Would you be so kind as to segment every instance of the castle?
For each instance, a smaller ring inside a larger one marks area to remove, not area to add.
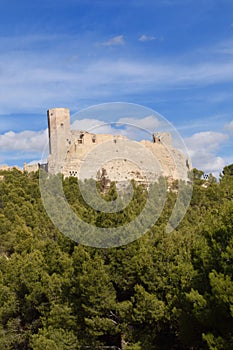
[[[79,177],[82,165],[86,162],[87,166],[81,178],[89,178],[102,179],[107,183],[111,181],[120,182],[133,179],[140,184],[156,181],[160,175],[172,180],[177,179],[188,180],[189,162],[181,152],[172,146],[171,134],[167,133],[154,133],[151,141],[145,140],[138,142],[129,140],[125,137],[121,135],[101,134],[90,133],[86,131],[78,130],[71,130],[69,109],[65,108],[56,108],[48,110],[49,150],[48,163],[46,167],[49,173],[53,174],[62,173],[66,177],[71,176],[75,176]],[[147,165],[151,163],[143,153],[143,148],[156,159],[159,166]],[[138,161],[137,162],[132,161],[132,154]],[[92,172],[92,168],[97,169],[94,176]],[[139,161],[144,169],[144,173],[138,163]],[[26,166],[24,169],[30,171],[30,167]],[[101,151],[97,152],[98,148],[101,147]],[[106,162],[107,153],[109,158]]]

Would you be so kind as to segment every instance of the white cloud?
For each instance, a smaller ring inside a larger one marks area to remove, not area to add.
[[[144,34],[140,36],[138,40],[142,42],[151,41],[155,40],[157,38],[153,36],[149,36]]]
[[[0,135],[0,146],[1,152],[21,151],[29,153],[42,152],[45,146],[47,145],[48,141],[48,131],[47,129],[42,131],[37,132],[33,131],[24,131],[17,133],[16,133],[12,131],[7,132],[4,134]]]
[[[102,43],[101,44],[101,45],[106,46],[122,45],[125,43],[124,38],[124,36],[123,35],[119,35],[117,36],[116,36]]]
[[[75,120],[71,127],[72,129],[77,130],[84,130],[95,133],[120,134],[134,140],[138,139],[147,138],[161,125],[161,121],[160,121],[153,115],[138,119],[138,118],[127,117],[125,118],[120,118],[114,122],[107,123],[103,121],[95,119],[90,119],[86,118],[86,119]]]
[[[75,120],[71,126],[72,129],[76,130],[80,130],[87,131],[91,133],[103,133],[114,134],[115,131],[114,128],[112,128],[111,124],[109,124],[103,121],[95,119],[91,119],[85,118],[86,119]]]
[[[210,131],[205,131],[207,132],[202,132],[196,133],[186,140],[191,145],[197,145],[200,147],[204,147],[208,149],[209,150],[216,150],[221,142],[225,141],[228,137],[226,134],[218,132]]]
[[[185,138],[185,143],[189,151],[193,166],[206,172],[211,172],[218,176],[219,173],[225,165],[225,160],[221,157],[216,154],[221,144],[225,142],[229,138],[226,134],[218,132],[208,131],[206,132],[200,132],[193,135],[189,138]]]
[[[134,118],[120,118],[118,121],[119,123],[128,124],[133,127],[140,128],[147,130],[151,132],[155,132],[155,131],[161,123],[155,116],[151,115],[140,119]]]

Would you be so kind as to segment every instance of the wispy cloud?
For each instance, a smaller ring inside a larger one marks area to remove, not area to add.
[[[226,124],[225,125],[224,127],[226,131],[230,132],[231,134],[233,131],[233,119],[232,121]]]
[[[5,39],[4,46],[0,38],[0,47],[5,47],[6,53],[1,55],[0,70],[0,114],[19,112],[41,112],[52,106],[63,105],[75,110],[81,102],[90,105],[90,101],[97,101],[120,100],[124,97],[140,93],[145,95],[149,92],[162,91],[169,89],[200,87],[233,81],[233,60],[219,61],[214,54],[198,63],[191,57],[180,60],[175,56],[152,58],[137,58],[133,55],[121,56],[117,58],[109,52],[106,56],[101,50],[96,48],[96,53],[92,56],[83,42],[79,42],[80,51],[76,52],[75,38],[61,37],[61,41],[50,38],[45,41],[45,48],[43,44],[43,37],[35,37],[35,42],[40,44],[43,48],[39,53],[30,47],[14,52],[14,44],[17,40],[10,44]],[[106,46],[121,45],[124,41],[123,35],[119,35],[105,42]],[[79,55],[79,60],[72,61],[68,58],[75,55]],[[33,42],[31,35],[25,42]],[[47,55],[47,46],[48,46],[51,54]],[[66,42],[66,50],[62,49]]]
[[[172,89],[187,89],[204,87],[211,85],[233,82],[233,60],[215,60],[216,54],[197,62],[191,56],[181,60],[173,57],[170,59],[161,57],[155,58],[130,55],[124,56],[112,54],[111,50],[107,50],[108,54],[101,55],[103,50],[95,47],[96,37],[92,46],[77,42],[75,38],[61,37],[56,42],[55,48],[52,39],[43,41],[43,37],[35,37],[35,42],[31,36],[24,41],[36,47],[38,42],[42,48],[38,51],[27,49],[19,51],[15,54],[13,48],[17,39],[13,40],[13,46],[5,41],[5,51],[0,54],[0,114],[23,112],[41,112],[51,107],[66,106],[77,110],[86,105],[91,105],[90,101],[97,101],[122,100],[140,94],[144,96],[152,92],[165,92]],[[107,45],[120,45],[124,39],[123,34],[106,41]],[[70,58],[75,55],[80,58],[71,62]],[[223,44],[218,46],[219,50],[223,49]],[[230,44],[224,44],[226,48],[230,48]],[[228,100],[231,96],[229,90],[227,96]],[[64,43],[66,41],[66,50],[64,51]],[[19,42],[24,42],[22,37]]]
[[[123,35],[120,35],[116,36],[106,41],[101,43],[102,46],[108,46],[123,45],[125,42],[124,37]]]
[[[156,37],[154,36],[149,36],[144,34],[142,35],[138,38],[139,41],[144,42],[156,40]]]
[[[204,131],[209,130],[210,125],[215,130],[219,130],[220,128],[222,129],[223,122],[228,120],[229,119],[229,115],[224,113],[221,113],[217,114],[212,114],[208,115],[208,114],[201,117],[195,118],[195,116],[192,120],[188,119],[186,121],[182,121],[182,124],[176,124],[176,128],[180,131],[185,131],[189,134],[191,133]]]
[[[157,61],[152,62],[148,61],[143,62],[134,60],[123,59],[119,60],[97,58],[88,62],[84,66],[82,62],[77,62],[70,67],[60,66],[57,58],[54,54],[52,62],[43,62],[43,57],[25,57],[15,61],[15,59],[9,58],[5,61],[4,66],[1,72],[0,101],[0,114],[18,111],[31,111],[46,110],[48,106],[59,105],[66,105],[72,108],[77,98],[77,102],[90,97],[105,100],[113,96],[115,100],[119,99],[123,96],[141,92],[145,93],[151,91],[180,87],[191,88],[227,82],[233,82],[233,62],[224,63],[206,62],[199,64],[179,64]]]
[[[212,47],[210,47],[208,48],[208,52],[216,54],[218,54],[219,57],[224,57],[225,55],[229,55],[228,56],[233,54],[233,40],[231,39],[227,39],[229,40],[225,40],[219,43],[218,43]],[[233,29],[233,22],[231,26]]]

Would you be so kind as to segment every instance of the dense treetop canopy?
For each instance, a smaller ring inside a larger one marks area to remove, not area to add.
[[[0,349],[11,350],[64,350],[101,349],[104,345],[126,350],[228,350],[233,349],[233,165],[225,167],[219,181],[212,176],[205,181],[200,170],[195,169],[193,194],[191,203],[182,222],[172,233],[166,233],[165,228],[176,199],[176,190],[169,192],[165,206],[159,219],[151,229],[139,239],[130,244],[118,248],[100,249],[84,246],[73,241],[61,234],[48,217],[42,203],[38,181],[39,173],[23,173],[15,169],[1,172],[0,189]],[[132,202],[125,209],[118,213],[108,214],[97,212],[85,204],[81,196],[76,179],[71,177],[63,180],[64,191],[67,199],[75,212],[84,220],[100,227],[115,227],[131,220],[141,211],[145,202],[146,192],[140,187],[135,187]],[[116,198],[116,190],[113,183],[104,199],[109,200]],[[155,205],[159,199],[158,193]]]

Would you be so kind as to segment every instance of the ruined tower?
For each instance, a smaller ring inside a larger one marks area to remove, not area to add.
[[[48,160],[49,167],[49,171],[53,173],[61,172],[61,168],[67,151],[67,140],[70,134],[70,113],[69,109],[65,108],[55,108],[47,111],[48,120],[49,136],[49,152],[50,154]]]

